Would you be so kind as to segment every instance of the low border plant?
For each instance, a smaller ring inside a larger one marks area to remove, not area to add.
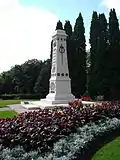
[[[55,143],[54,144],[53,148],[50,153],[47,153],[43,155],[41,152],[37,151],[33,152],[34,151],[26,153],[22,147],[19,147],[19,146],[12,149],[8,148],[4,149],[1,147],[0,154],[0,159],[3,160],[48,160],[78,160],[76,159],[83,160],[88,160],[90,157],[89,152],[95,148],[96,148],[97,144],[104,143],[105,143],[104,140],[106,139],[106,135],[108,137],[113,137],[113,134],[115,137],[118,133],[119,135],[120,127],[120,120],[116,118],[111,118],[113,119],[107,118],[104,120],[100,120],[97,122],[93,122],[86,125],[81,128],[81,127],[78,128],[76,133],[72,133],[68,136],[65,138],[60,139],[60,140]]]

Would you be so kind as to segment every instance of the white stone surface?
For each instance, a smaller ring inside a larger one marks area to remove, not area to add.
[[[56,102],[54,105],[53,101],[48,101],[45,99],[42,100],[44,101],[31,101],[30,104],[24,104],[24,102],[21,102],[22,106],[23,107],[27,109],[40,109],[38,108],[44,109],[44,108],[48,109],[52,109],[58,107],[64,107],[68,106],[67,102],[62,104],[63,103],[59,104],[60,103],[56,104]],[[87,105],[94,104],[97,102],[86,101],[82,101],[83,105]]]
[[[67,47],[66,43],[67,35],[64,30],[56,30],[52,38],[53,42],[53,47],[52,62],[51,73],[51,77],[49,81],[49,93],[46,97],[45,99],[41,99],[41,101],[35,103],[34,101],[34,106],[36,104],[40,106],[54,106],[64,104],[68,104],[68,102],[73,101],[74,101],[75,98],[71,92],[71,80],[69,77],[68,65],[67,54]]]
[[[66,42],[67,36],[64,30],[56,30],[52,38],[53,40],[53,46],[52,63],[51,75],[50,82],[50,86],[49,93],[46,98],[46,101],[52,104],[62,104],[70,102],[68,101],[72,101],[76,98],[71,94],[71,79],[69,77],[68,65],[67,54],[67,49]],[[43,101],[45,100],[40,100]]]
[[[87,101],[82,101],[83,104],[95,104],[97,102]]]

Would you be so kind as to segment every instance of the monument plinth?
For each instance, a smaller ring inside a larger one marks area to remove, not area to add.
[[[36,102],[32,102],[33,104],[41,107],[44,106],[55,106],[59,105],[68,104],[68,102],[73,101],[75,98],[71,92],[71,80],[69,77],[68,63],[67,56],[67,46],[66,41],[67,39],[67,35],[64,30],[56,30],[53,36],[52,35],[53,45],[52,62],[51,73],[51,77],[49,81],[49,93],[46,97],[45,99],[41,99],[41,100]]]

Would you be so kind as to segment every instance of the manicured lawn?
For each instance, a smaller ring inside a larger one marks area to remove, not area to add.
[[[120,160],[120,137],[117,138],[109,143],[107,144],[102,148],[93,156],[92,160]]]
[[[0,100],[0,108],[5,107],[7,107],[7,105],[14,104],[18,104],[22,101],[26,101],[24,100]],[[35,101],[33,100],[25,100],[28,101]]]
[[[14,111],[0,111],[0,118],[13,118],[13,117],[18,115],[19,114]]]

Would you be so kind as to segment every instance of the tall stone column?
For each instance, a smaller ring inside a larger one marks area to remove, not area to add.
[[[51,77],[49,83],[49,93],[46,98],[46,100],[51,101],[52,104],[56,104],[67,103],[70,101],[72,101],[76,98],[72,95],[71,90],[71,79],[69,77],[68,63],[67,56],[67,45],[66,43],[67,35],[64,30],[56,30],[52,38],[53,40],[53,47],[52,62],[51,73]]]

